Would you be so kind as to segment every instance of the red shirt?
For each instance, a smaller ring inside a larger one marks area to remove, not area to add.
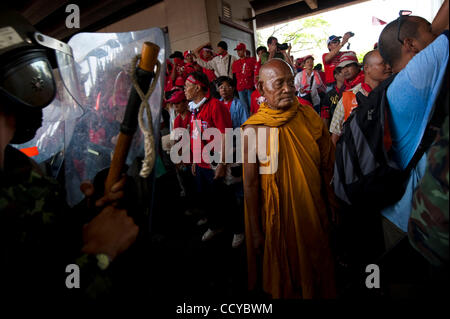
[[[322,71],[318,71],[320,76],[323,83],[326,83],[326,79],[325,72]],[[333,81],[334,83],[334,79],[333,77]]]
[[[173,127],[174,129],[178,128],[182,128],[189,129],[189,125],[191,120],[191,112],[187,111],[187,112],[184,119],[180,116],[182,115],[180,114],[175,118]]]
[[[256,90],[252,92],[251,96],[251,100],[250,113],[253,114],[258,112],[260,104],[258,101],[258,98],[261,96],[258,90]]]
[[[297,96],[297,98],[300,104],[303,105],[307,105],[311,107],[313,107],[312,103],[310,102],[309,101]]]
[[[232,100],[228,102],[227,102],[223,100],[222,103],[226,106],[229,111],[230,111],[231,106],[232,102]]]
[[[215,80],[216,78],[216,77],[215,73],[213,69],[203,68],[202,67],[202,72],[207,76],[209,81],[211,82]],[[199,58],[205,62],[208,62],[208,60],[202,57]]]
[[[184,66],[184,74],[185,78],[191,73],[198,71],[201,72],[202,70],[202,68],[195,62],[191,63],[186,63]]]
[[[254,76],[256,60],[253,58],[247,58],[247,57],[235,61],[232,66],[232,72],[236,74],[237,86],[236,84],[237,91],[242,91],[247,89],[254,90]]]
[[[190,127],[191,141],[191,148],[194,160],[199,167],[206,168],[211,168],[210,163],[203,162],[202,153],[204,146],[210,142],[210,140],[202,140],[202,135],[205,130],[209,128],[217,128],[223,134],[225,134],[225,128],[232,128],[231,116],[229,111],[225,105],[217,99],[211,98],[202,105],[197,112],[193,110],[191,117]],[[216,152],[222,150],[215,150]]]
[[[259,78],[259,73],[261,66],[261,61],[257,61],[255,64],[254,79],[255,87],[256,89],[257,84],[258,76]]]
[[[349,52],[353,52],[351,51],[346,51],[344,52],[340,52],[328,63],[325,62],[325,57],[328,53],[323,54],[322,58],[325,72],[325,82],[327,86],[335,81],[333,73],[336,67],[340,62],[340,59],[343,54]]]
[[[215,70],[204,68],[202,68],[203,73],[207,76],[209,81],[212,82],[216,79],[216,77],[214,71]]]
[[[167,92],[173,89],[173,83],[171,77],[171,75],[170,74],[166,74],[166,78],[164,87],[164,91]]]

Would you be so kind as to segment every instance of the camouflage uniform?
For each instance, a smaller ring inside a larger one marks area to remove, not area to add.
[[[100,292],[104,292],[109,289],[110,283],[109,276],[110,268],[103,271],[98,267],[96,256],[81,255],[82,238],[81,234],[82,224],[86,222],[86,216],[81,210],[71,209],[66,205],[63,193],[57,182],[43,175],[36,164],[23,154],[10,146],[6,147],[5,154],[5,161],[4,170],[0,172],[0,288],[1,294],[13,299],[20,296],[20,300],[31,298],[50,298],[54,299],[86,297],[93,298],[98,297]],[[66,278],[69,274],[65,272],[67,264],[76,264],[80,266],[80,289],[68,289],[65,284]]]
[[[449,230],[448,226],[449,216],[449,130],[448,103],[447,105],[447,116],[443,125],[435,141],[428,152],[428,166],[425,174],[418,188],[415,193],[413,203],[413,209],[409,221],[408,230],[409,240],[413,247],[417,250],[432,264],[436,266],[441,266],[448,265],[449,257]]]

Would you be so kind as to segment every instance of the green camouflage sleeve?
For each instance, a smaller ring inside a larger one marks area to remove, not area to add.
[[[413,208],[409,222],[408,229],[409,240],[413,247],[417,250],[432,264],[436,266],[441,266],[448,263],[449,259],[449,227],[448,223],[449,219],[449,150],[448,146],[449,140],[449,120],[448,115],[434,143],[431,147],[428,153],[428,163],[426,172],[419,186],[414,195],[413,204]]]
[[[10,174],[3,173],[0,177],[0,246],[1,253],[0,258],[2,266],[6,271],[1,275],[2,287],[15,287],[20,290],[30,286],[40,290],[42,294],[55,295],[59,297],[72,296],[72,292],[63,285],[67,275],[64,270],[68,264],[76,263],[80,269],[81,289],[73,294],[81,294],[84,299],[97,299],[111,293],[112,269],[101,269],[95,256],[80,255],[82,245],[81,230],[86,217],[82,215],[86,208],[72,209],[66,205],[61,187],[55,180],[42,175],[24,164],[24,167],[19,167]]]

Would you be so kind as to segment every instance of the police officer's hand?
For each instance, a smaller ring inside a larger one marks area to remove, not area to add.
[[[125,186],[126,180],[126,175],[124,174],[120,180],[113,185],[110,192],[96,200],[94,198],[94,194],[98,191],[102,190],[96,190],[92,182],[88,181],[83,181],[80,186],[80,189],[85,196],[87,201],[88,208],[92,208],[93,206],[98,207],[103,207],[107,205],[111,205],[115,206],[118,200],[124,197],[124,192],[123,190]]]
[[[111,206],[107,206],[99,214],[83,227],[83,239],[84,245],[81,252],[88,254],[97,254],[101,253],[106,254],[113,260],[120,254],[126,250],[135,242],[139,228],[134,222],[132,218],[128,216],[126,210],[120,210]]]

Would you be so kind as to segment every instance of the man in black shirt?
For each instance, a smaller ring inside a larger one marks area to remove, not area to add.
[[[335,81],[333,85],[333,89],[326,93],[326,95],[322,98],[321,105],[321,110],[320,115],[324,122],[327,126],[328,129],[333,115],[338,102],[342,98],[342,93],[345,89],[344,82],[344,77],[342,73],[342,68],[337,67],[333,72],[334,77]]]

